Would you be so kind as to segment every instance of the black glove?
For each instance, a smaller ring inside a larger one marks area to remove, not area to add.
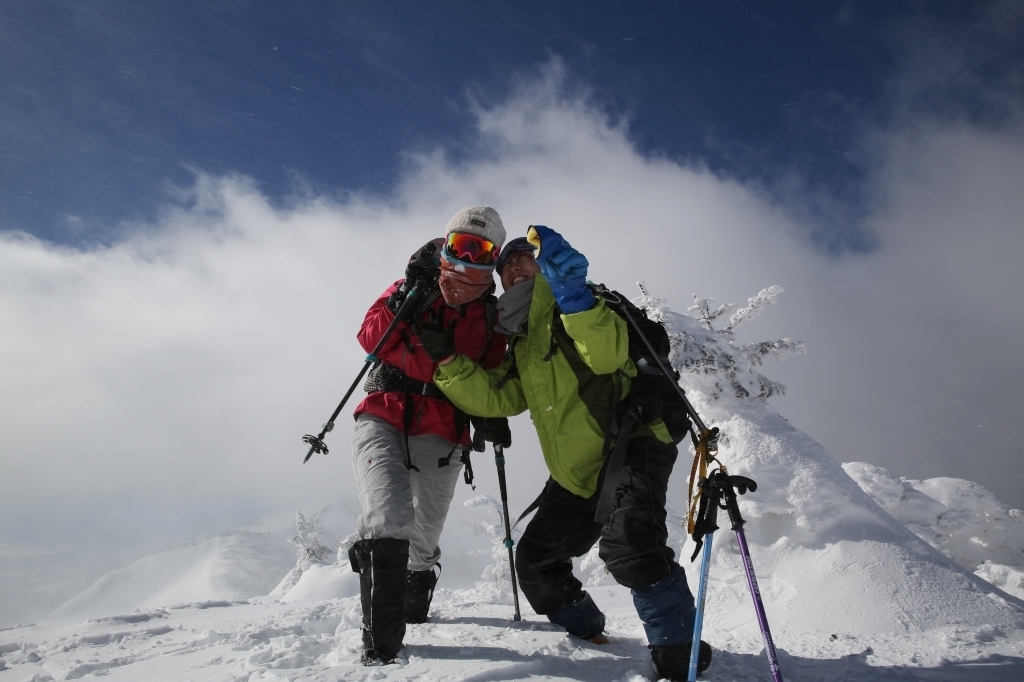
[[[474,428],[473,439],[473,449],[478,452],[485,452],[485,442],[490,442],[508,449],[511,445],[511,434],[507,418],[474,417],[470,418]]]
[[[455,328],[459,319],[453,318],[445,329],[443,318],[432,324],[422,323],[415,326],[415,332],[423,349],[434,362],[439,362],[456,354],[455,343]]]
[[[410,288],[416,281],[423,280],[426,282],[436,282],[440,273],[440,267],[434,256],[436,249],[436,245],[430,242],[422,248],[417,257],[409,262],[405,271],[406,279],[406,283]]]
[[[414,258],[409,261],[405,272],[406,280],[390,295],[385,306],[396,314],[412,289],[419,281],[420,285],[419,291],[423,301],[432,300],[431,294],[438,288],[438,279],[440,272],[440,268],[434,257],[437,247],[433,242],[429,242],[420,249]]]

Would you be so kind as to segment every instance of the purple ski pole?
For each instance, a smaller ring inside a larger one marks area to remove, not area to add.
[[[735,532],[754,605],[757,618],[764,642],[772,675],[774,682],[783,682],[776,652],[772,638],[754,570],[742,527],[734,527]]]
[[[739,511],[734,485],[740,488],[740,494],[745,493],[748,487],[751,491],[756,490],[756,483],[744,477],[736,476],[727,476],[716,470],[712,476],[720,475],[725,479],[725,485],[720,486],[725,499],[725,504],[739,547],[758,622],[764,642],[772,676],[774,682],[783,682],[775,648],[768,624],[762,600],[743,529],[745,522]]]

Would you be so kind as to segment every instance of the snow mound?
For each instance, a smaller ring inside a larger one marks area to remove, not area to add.
[[[919,537],[963,567],[1018,598],[1024,597],[1024,512],[1004,505],[989,491],[981,485],[961,479],[941,477],[922,481],[892,476],[883,468],[860,462],[845,463],[842,468],[883,508]]]
[[[348,561],[338,562],[330,565],[316,564],[293,568],[267,597],[286,603],[305,601],[318,601],[356,596],[359,594],[359,576],[352,571]]]
[[[814,640],[887,633],[901,635],[940,631],[950,637],[985,638],[992,632],[1019,632],[1024,625],[1024,603],[993,587],[915,535],[872,499],[818,443],[783,419],[763,399],[786,390],[759,372],[764,360],[803,352],[803,345],[788,339],[743,345],[735,339],[735,327],[774,302],[781,289],[773,286],[760,293],[722,329],[715,329],[715,321],[737,308],[729,303],[712,312],[706,300],[695,296],[698,318],[672,311],[642,287],[638,303],[665,325],[673,344],[672,364],[682,373],[681,382],[704,421],[721,429],[719,458],[729,472],[754,478],[759,488],[739,498],[752,559],[776,644],[783,648],[802,632]],[[759,651],[761,640],[734,536],[723,511],[714,543],[705,624],[708,642],[735,651]],[[677,545],[692,587],[697,586],[699,562],[688,563],[693,544]],[[682,452],[670,490],[670,499],[686,499],[674,489],[689,471],[688,459]],[[953,495],[951,486],[934,486],[936,495]],[[975,505],[981,505],[984,496],[975,495]]]
[[[102,577],[86,590],[66,602],[47,617],[49,621],[81,620],[185,603],[225,603],[267,594],[294,563],[294,549],[282,539],[271,535],[240,532],[210,539],[190,547],[174,549],[146,557]]]
[[[724,434],[720,456],[730,473],[749,476],[758,482],[758,490],[740,498],[740,506],[747,523],[745,530],[773,634],[781,647],[798,631],[819,631],[825,638],[831,634],[908,633],[939,629],[958,631],[1018,630],[1024,626],[1024,603],[1007,596],[921,540],[878,505],[819,444],[787,423],[766,404],[751,400],[705,404],[698,398],[698,409],[719,426]],[[708,602],[708,635],[717,647],[726,644],[714,635],[725,631],[737,650],[760,647],[759,636],[733,534],[725,529],[716,534]],[[698,563],[687,566],[691,584],[696,585]],[[689,556],[693,545],[684,548]]]

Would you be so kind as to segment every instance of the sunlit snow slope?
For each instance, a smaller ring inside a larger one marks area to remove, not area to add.
[[[764,404],[748,403],[703,408],[728,437],[720,456],[731,473],[750,476],[759,483],[758,491],[741,499],[741,509],[747,521],[746,532],[772,627],[780,639],[810,637],[824,641],[831,635],[892,633],[901,635],[930,631],[988,633],[991,629],[1018,630],[1024,625],[1024,605],[972,574],[917,537],[876,504],[820,445],[793,427]],[[758,637],[737,552],[728,530],[722,530],[715,545],[708,615],[708,632],[730,632],[741,648],[757,646]]]
[[[90,587],[58,608],[48,619],[55,621],[81,620],[186,603],[217,601],[235,601],[267,594],[294,563],[295,550],[278,536],[266,534],[240,532],[230,535],[216,537],[189,547],[174,549],[140,559],[126,567],[105,575]]]
[[[914,533],[963,567],[1015,597],[1024,598],[1024,511],[1008,508],[983,486],[966,480],[946,477],[922,480],[892,477],[884,468],[854,461],[843,465],[844,470],[881,506]]]

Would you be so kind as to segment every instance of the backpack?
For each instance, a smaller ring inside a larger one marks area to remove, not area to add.
[[[688,408],[676,385],[681,375],[670,364],[671,343],[666,329],[662,324],[649,318],[645,311],[636,306],[624,295],[599,284],[590,286],[596,296],[601,296],[607,307],[626,320],[628,332],[628,354],[639,374],[632,379],[628,401],[628,406],[636,410],[639,423],[649,423],[660,416],[675,444],[681,442],[691,430]],[[659,366],[659,362],[669,372],[671,376],[666,376]]]

